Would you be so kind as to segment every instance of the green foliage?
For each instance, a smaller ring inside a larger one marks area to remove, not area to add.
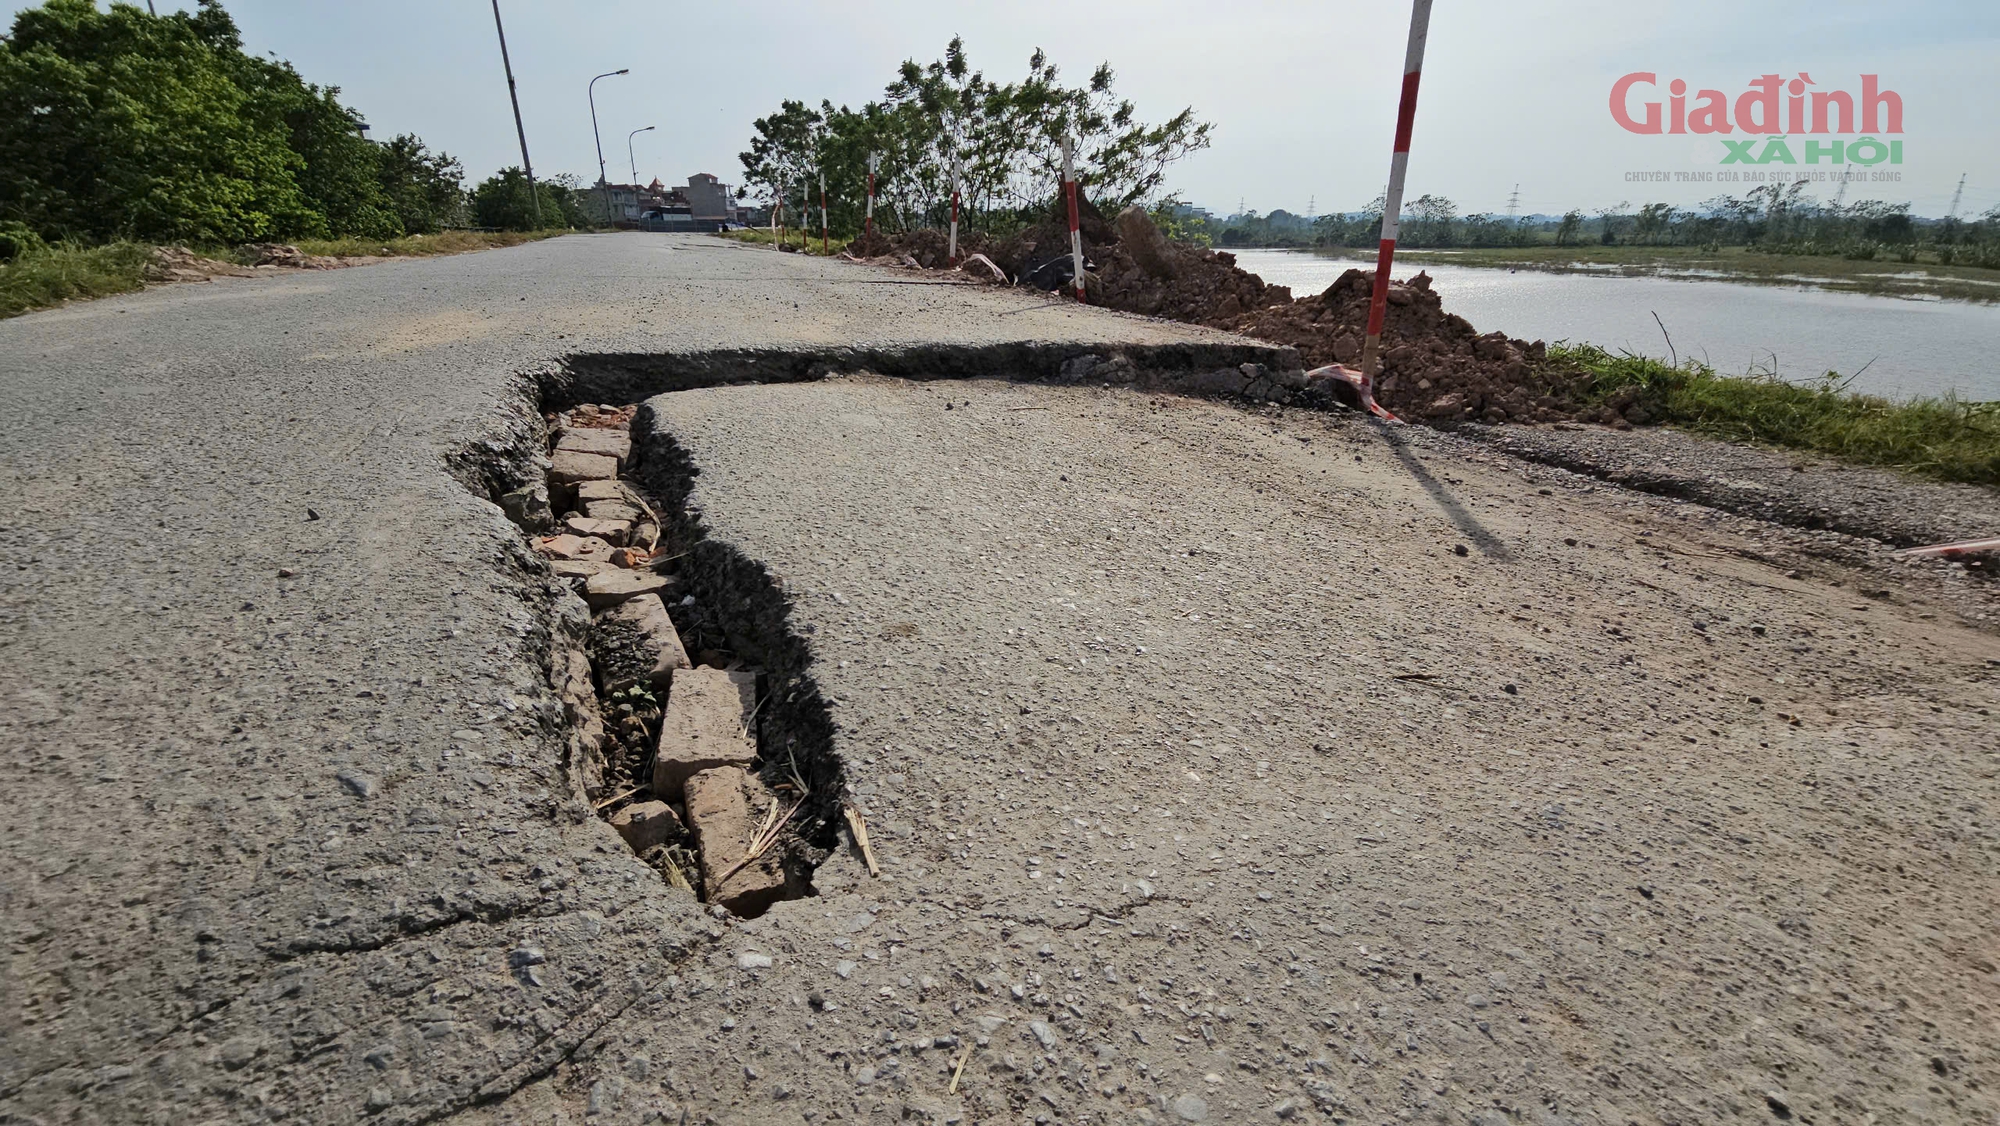
[[[481,183],[471,192],[470,206],[474,222],[479,226],[511,231],[590,227],[583,208],[586,189],[580,187],[573,176],[563,175],[551,180],[537,181],[533,198],[529,192],[526,174],[518,167],[508,167]],[[536,221],[535,200],[539,202],[540,223]]]
[[[1810,449],[1856,462],[1898,467],[1941,479],[2000,486],[2000,402],[1964,402],[1953,397],[1915,398],[1900,402],[1846,392],[1847,381],[1833,372],[1810,384],[1795,384],[1772,377],[1725,377],[1692,360],[1677,366],[1629,353],[1612,353],[1596,346],[1559,344],[1550,349],[1548,362],[1558,370],[1585,376],[1585,398],[1598,402],[1637,387],[1637,403],[1657,420],[1727,440]]]
[[[17,221],[0,221],[0,263],[13,262],[22,255],[44,249],[46,244],[35,231]]]
[[[433,153],[414,134],[402,134],[377,149],[377,178],[387,207],[392,211],[402,231],[412,234],[434,233],[448,225],[462,225],[465,206],[462,166],[458,160],[444,153]]]
[[[1067,135],[1077,141],[1076,171],[1091,198],[1109,211],[1157,195],[1169,164],[1208,145],[1211,128],[1186,109],[1159,125],[1144,125],[1131,102],[1116,97],[1112,69],[1101,64],[1082,87],[1064,86],[1057,68],[1039,49],[1030,57],[1028,74],[1018,83],[995,83],[970,67],[962,39],[952,39],[943,58],[925,65],[906,59],[881,99],[856,110],[822,101],[818,110],[794,99],[755,123],[750,148],[741,155],[747,185],[772,201],[783,184],[789,214],[805,202],[816,210],[818,176],[827,177],[831,226],[845,235],[858,234],[863,216],[868,155],[878,155],[876,221],[886,227],[942,226],[949,218],[954,181],[960,188],[962,221],[987,229],[1016,224],[1054,201],[1060,184],[1060,141]]]
[[[401,197],[412,191],[434,203],[454,189],[456,164],[445,157],[430,158],[420,173],[384,164],[377,147],[362,137],[358,115],[338,102],[338,88],[309,85],[287,64],[245,55],[234,23],[216,0],[202,0],[195,11],[156,16],[121,2],[102,12],[89,0],[50,0],[16,15],[10,37],[0,41],[0,219],[21,223],[45,239],[117,239],[208,244],[345,234],[392,237],[436,223]]]
[[[0,317],[7,317],[68,300],[103,296],[140,289],[149,252],[146,247],[124,241],[89,248],[73,244],[33,245],[23,250],[6,265],[0,265]]]

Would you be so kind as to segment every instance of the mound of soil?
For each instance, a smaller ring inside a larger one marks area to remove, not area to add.
[[[1576,385],[1546,365],[1546,346],[1493,332],[1481,334],[1465,318],[1445,312],[1428,275],[1421,272],[1406,282],[1390,283],[1376,398],[1398,415],[1440,421],[1552,421],[1576,416]],[[1373,282],[1372,273],[1350,268],[1320,295],[1253,310],[1212,323],[1253,337],[1297,347],[1309,368],[1332,363],[1356,364],[1361,356]]]
[[[1233,254],[1166,241],[1142,209],[1130,206],[1110,221],[1086,199],[1080,201],[1079,227],[1086,260],[1086,292],[1091,304],[1218,328],[1298,348],[1308,367],[1359,363],[1372,289],[1372,273],[1351,268],[1323,293],[1294,300],[1291,292],[1238,267]],[[1647,422],[1642,409],[1629,401],[1585,407],[1579,394],[1585,377],[1546,365],[1546,346],[1493,332],[1483,334],[1462,317],[1445,312],[1427,273],[1390,286],[1377,398],[1403,417],[1437,421],[1533,422],[1583,417],[1619,426]],[[962,233],[961,253],[984,252],[1019,283],[1066,289],[1072,275],[1066,206],[1059,202],[1035,224],[1015,237],[991,242]],[[890,236],[877,232],[853,246],[855,255],[908,255],[928,269],[945,266],[945,237],[936,230],[921,230]]]
[[[945,232],[927,228],[887,236],[878,229],[854,240],[848,247],[848,253],[858,258],[890,257],[898,260],[907,255],[925,269],[943,269],[949,266],[948,258],[949,240]],[[959,255],[961,259],[973,253],[986,253],[989,249],[986,237],[974,232],[961,231],[959,238]]]

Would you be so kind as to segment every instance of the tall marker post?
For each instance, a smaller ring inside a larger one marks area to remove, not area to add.
[[[1386,190],[1376,270],[1363,350],[1360,392],[1365,409],[1381,417],[1394,418],[1374,401],[1373,389],[1379,370],[1381,341],[1404,186],[1432,0],[1413,0],[1413,5],[1389,182]]]
[[[958,232],[961,176],[958,159],[954,157],[952,171],[951,215],[949,228],[947,266],[956,266],[958,262]]]
[[[876,176],[879,165],[879,154],[870,153],[867,163],[868,173],[866,206],[864,222],[864,235],[872,234],[872,220],[875,196]]]
[[[1075,298],[1080,303],[1087,303],[1084,274],[1084,262],[1080,237],[1078,192],[1073,167],[1073,142],[1065,136],[1062,143],[1062,167],[1072,254],[1073,277]]]
[[[819,174],[819,184],[822,224],[822,255],[829,255],[828,214],[824,174],[823,169]]]

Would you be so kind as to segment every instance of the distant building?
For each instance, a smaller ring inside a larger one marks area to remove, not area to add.
[[[584,204],[586,212],[599,224],[614,226],[636,226],[644,210],[641,198],[644,189],[632,184],[598,184],[586,190]]]
[[[632,224],[642,229],[657,231],[714,231],[727,227],[746,226],[746,210],[736,200],[730,187],[711,174],[700,173],[690,177],[684,187],[663,190],[657,179],[647,190],[648,196]]]

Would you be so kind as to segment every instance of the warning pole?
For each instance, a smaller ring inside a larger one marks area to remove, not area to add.
[[[1413,5],[1389,181],[1385,197],[1376,270],[1362,358],[1361,394],[1364,406],[1378,416],[1394,417],[1375,403],[1373,390],[1379,370],[1381,335],[1383,331],[1391,269],[1397,237],[1413,123],[1432,0],[1413,0]]]
[[[954,157],[952,177],[951,214],[949,229],[947,266],[956,266],[958,261],[958,233],[960,198],[960,174],[958,162]]]
[[[1073,167],[1073,142],[1065,136],[1062,146],[1064,192],[1066,197],[1071,247],[1075,298],[1080,303],[1087,303],[1084,274],[1084,263],[1080,237],[1078,192]]]
[[[821,201],[822,229],[822,251],[823,255],[829,254],[828,217],[824,174],[822,170],[819,175],[819,185]]]
[[[864,234],[872,234],[872,220],[875,196],[876,176],[879,165],[879,154],[871,153],[868,158],[867,165],[868,169],[867,196],[864,224]]]
[[[776,249],[779,237],[785,187],[784,181],[780,179],[771,214],[769,218],[770,232],[774,240],[774,249]]]

